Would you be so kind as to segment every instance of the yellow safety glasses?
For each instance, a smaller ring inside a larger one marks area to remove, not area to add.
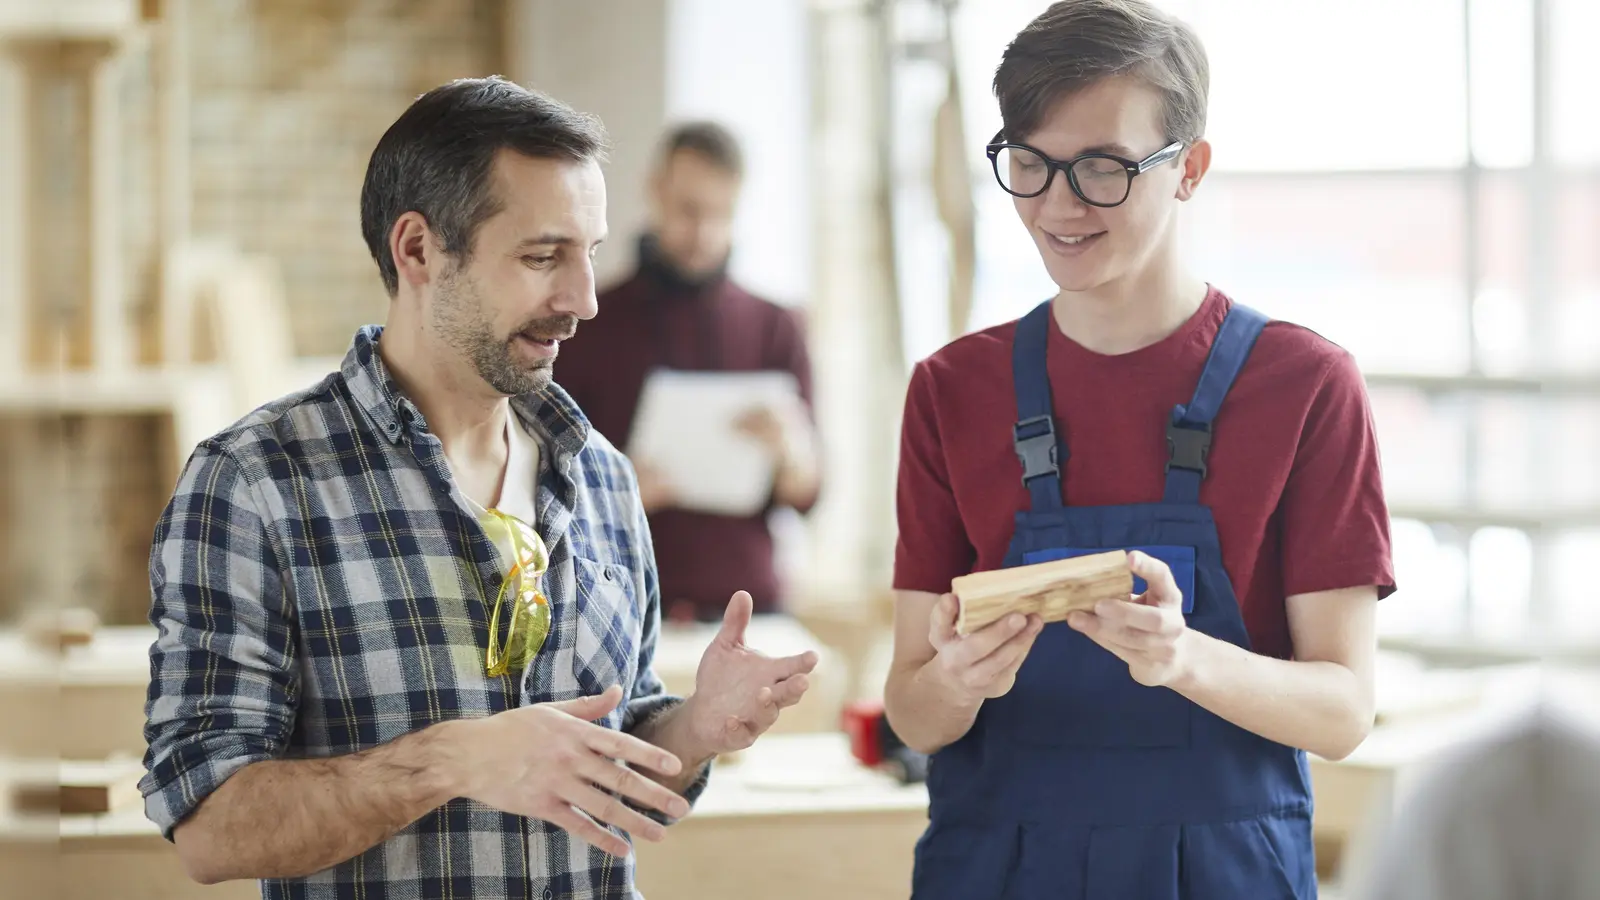
[[[547,549],[538,534],[522,520],[491,508],[483,524],[490,537],[498,545],[509,543],[515,552],[510,571],[502,581],[490,616],[486,664],[487,675],[493,676],[522,671],[539,651],[548,635],[550,623],[550,607],[547,599],[537,588],[548,566]],[[505,641],[502,645],[500,622],[503,612],[507,619]]]

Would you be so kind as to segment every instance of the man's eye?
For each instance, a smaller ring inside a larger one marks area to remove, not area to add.
[[[554,261],[554,256],[530,256],[521,257],[524,264],[532,268],[541,269],[546,267]]]

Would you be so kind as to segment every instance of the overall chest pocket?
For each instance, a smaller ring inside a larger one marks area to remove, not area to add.
[[[1126,662],[1061,621],[1045,626],[1018,672],[1013,701],[1004,705],[1009,716],[1027,717],[1007,730],[1008,738],[1024,743],[1085,748],[1181,748],[1189,746],[1193,703],[1169,688],[1144,686],[1133,680]],[[1195,548],[1187,546],[1131,546],[1167,563],[1184,595],[1184,612],[1192,612],[1194,597]],[[1026,553],[1024,564],[1104,552],[1104,548],[1057,548]],[[1144,591],[1145,585],[1136,578],[1135,593]]]
[[[575,556],[573,560],[576,591],[573,656],[574,674],[585,693],[600,693],[613,684],[621,684],[627,696],[637,673],[638,650],[642,635],[643,612],[631,571],[626,567]]]

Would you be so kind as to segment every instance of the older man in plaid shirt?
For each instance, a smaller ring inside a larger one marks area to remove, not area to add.
[[[748,746],[804,693],[815,654],[771,660],[742,646],[752,598],[736,593],[687,700],[668,696],[651,668],[661,614],[651,546],[631,467],[551,379],[559,343],[596,312],[592,253],[605,234],[604,132],[593,118],[499,79],[454,82],[420,97],[374,150],[362,196],[362,229],[392,300],[386,326],[360,330],[340,370],[315,386],[262,408],[197,447],[156,530],[151,562],[155,640],[148,703],[146,813],[175,844],[188,875],[203,882],[259,877],[265,898],[635,898],[630,839],[658,840],[701,792],[714,755]]]

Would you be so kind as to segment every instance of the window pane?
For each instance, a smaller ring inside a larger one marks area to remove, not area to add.
[[[1522,511],[1539,505],[1541,491],[1536,463],[1540,447],[1549,440],[1541,418],[1548,410],[1535,395],[1501,395],[1476,397],[1472,401],[1479,456],[1476,471],[1476,505],[1497,510]]]
[[[1396,578],[1400,592],[1378,606],[1378,628],[1383,635],[1439,635],[1458,632],[1465,606],[1466,588],[1466,556],[1459,541],[1450,529],[1432,527],[1416,520],[1398,519],[1392,523],[1391,531]]]
[[[1565,175],[1557,188],[1559,225],[1554,229],[1560,246],[1557,280],[1553,357],[1558,366],[1567,372],[1600,373],[1600,174],[1582,176]]]
[[[1552,151],[1558,161],[1568,164],[1593,166],[1600,165],[1600,117],[1596,117],[1596,89],[1600,84],[1600,54],[1595,53],[1594,36],[1600,32],[1600,4],[1592,0],[1551,0],[1551,25]]]
[[[1468,308],[1465,292],[1461,191],[1458,177],[1442,175],[1353,175],[1336,177],[1301,175],[1217,175],[1208,180],[1186,210],[1187,251],[1197,271],[1240,300],[1273,315],[1305,325],[1350,350],[1366,370],[1443,373],[1464,371],[1468,362]]]
[[[1466,160],[1466,119],[1463,3],[1459,0],[1347,0],[1337,3],[1287,3],[1276,0],[1201,0],[1191,19],[1207,48],[1212,74],[1208,135],[1216,146],[1215,167],[1221,170],[1291,170],[1456,167]],[[1383,61],[1403,61],[1404,77],[1396,77],[1396,68]]]
[[[1055,295],[1058,289],[1048,276],[1035,245],[1018,218],[1010,199],[994,182],[991,175],[988,185],[981,185],[975,196],[977,213],[976,226],[978,264],[976,268],[972,328],[979,329],[1017,318],[1039,303]]]
[[[1471,137],[1473,153],[1480,164],[1493,167],[1527,166],[1533,157],[1533,19],[1532,0],[1469,0],[1471,55]]]
[[[1545,474],[1545,503],[1556,510],[1600,510],[1600,397],[1549,398],[1552,425],[1547,439],[1540,441],[1539,470]]]
[[[1568,532],[1557,537],[1553,544],[1551,585],[1554,595],[1553,623],[1557,634],[1567,638],[1600,639],[1600,603],[1596,602],[1593,586],[1595,560],[1600,557],[1600,529]]]
[[[1206,47],[1212,75],[1207,135],[1216,147],[1215,165],[1218,171],[1357,170],[1460,166],[1467,157],[1463,0],[1345,0],[1339,3],[1284,3],[1271,0],[1157,0],[1157,5],[1193,24]],[[1045,0],[986,0],[960,5],[957,22],[967,115],[985,141],[999,124],[989,84],[1006,43],[1049,3]],[[1366,60],[1405,60],[1405,78],[1395,78],[1391,66],[1361,63]]]
[[[1470,628],[1475,635],[1486,638],[1504,638],[1526,632],[1531,622],[1529,612],[1532,566],[1532,545],[1527,533],[1507,528],[1482,528],[1473,533],[1469,546]]]
[[[1382,459],[1386,497],[1392,508],[1437,507],[1458,504],[1464,500],[1466,431],[1465,405],[1457,398],[1433,399],[1419,391],[1379,387],[1371,390],[1370,395]]]
[[[1529,198],[1526,173],[1486,173],[1479,183],[1477,218],[1479,230],[1474,266],[1479,280],[1472,311],[1480,365],[1488,374],[1522,374],[1530,363],[1529,281]]]

